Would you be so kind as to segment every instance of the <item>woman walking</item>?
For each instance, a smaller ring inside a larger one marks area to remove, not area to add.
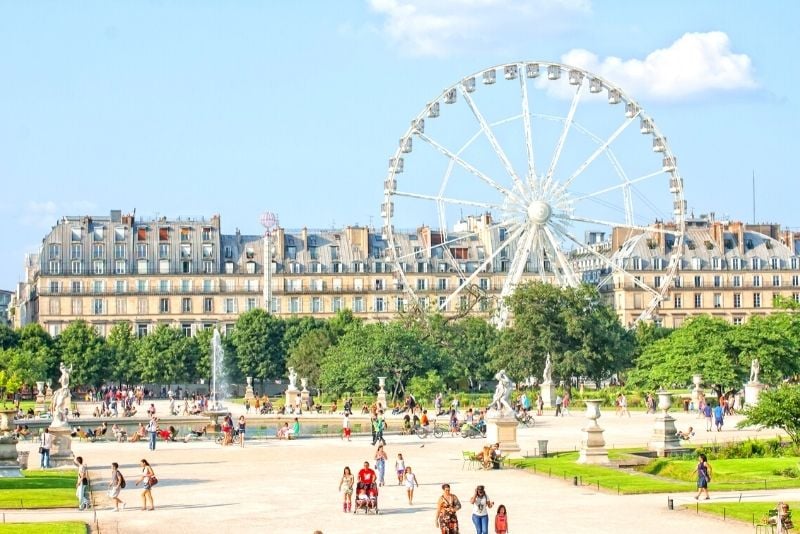
[[[244,444],[246,429],[246,423],[244,414],[239,416],[238,421],[238,428],[237,428],[240,445],[243,449]]]
[[[704,493],[705,495],[705,500],[709,500],[710,498],[708,490],[708,484],[711,480],[712,469],[709,463],[708,463],[706,455],[701,453],[699,454],[699,458],[697,466],[693,472],[696,472],[698,476],[697,481],[698,492],[694,499],[699,499],[700,495]]]
[[[79,502],[79,510],[84,510],[90,508],[90,501],[88,496],[89,484],[88,467],[84,464],[82,456],[79,456],[74,460],[78,467],[78,471],[76,483],[76,496]]]
[[[451,489],[449,484],[446,483],[442,485],[443,494],[439,497],[437,504],[436,523],[442,534],[459,534],[459,525],[457,515],[458,510],[460,510],[461,506],[460,502],[456,495],[451,493]]]
[[[157,483],[157,479],[153,470],[149,463],[146,459],[142,459],[140,462],[142,469],[142,474],[136,483],[136,486],[143,482],[144,484],[144,488],[142,494],[142,511],[148,510],[147,503],[149,497],[150,505],[149,510],[154,510],[154,503],[151,488]]]
[[[402,485],[404,482],[406,469],[404,459],[402,453],[398,453],[395,465],[395,469],[398,481],[398,485]]]
[[[340,480],[339,487],[339,491],[342,491],[343,495],[343,512],[350,512],[352,507],[352,497],[354,485],[354,476],[351,472],[349,466],[345,466],[343,472],[343,474]]]
[[[411,467],[409,466],[405,468],[404,477],[408,500],[409,505],[413,504],[413,500],[414,488],[418,486],[418,482],[415,475],[412,471]]]
[[[478,485],[470,501],[473,506],[472,513],[472,520],[476,530],[476,534],[488,534],[489,510],[494,504],[487,496],[483,485]]]
[[[123,512],[127,504],[119,498],[120,493],[122,488],[125,483],[124,478],[119,469],[119,464],[113,461],[111,465],[112,469],[108,492],[108,496],[113,500],[115,507],[114,511],[119,512],[121,504]]]
[[[377,473],[378,485],[383,487],[385,483],[385,465],[388,458],[383,445],[379,445],[376,451],[375,456],[375,469]]]

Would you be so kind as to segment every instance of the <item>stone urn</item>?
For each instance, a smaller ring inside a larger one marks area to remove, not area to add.
[[[18,441],[12,432],[11,423],[14,414],[16,414],[16,409],[0,409],[0,441],[0,477],[21,477],[21,467],[19,461],[19,453],[17,449],[17,445]]]
[[[585,400],[586,408],[585,416],[592,422],[594,426],[598,426],[597,419],[601,418],[600,407],[602,401],[598,399],[593,399],[589,400]]]
[[[597,399],[584,400],[586,405],[585,415],[590,422],[588,426],[582,430],[584,434],[584,438],[577,463],[602,465],[609,463],[608,455],[605,447],[605,443],[603,435],[604,430],[599,425],[597,421],[601,416],[600,410],[601,400]]]
[[[658,409],[662,411],[666,415],[670,408],[672,404],[672,394],[668,392],[664,391],[660,391],[657,393],[658,397]]]

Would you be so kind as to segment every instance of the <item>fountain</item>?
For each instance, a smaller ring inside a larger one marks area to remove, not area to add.
[[[223,373],[224,350],[222,344],[219,330],[215,328],[212,338],[212,350],[211,355],[212,373],[209,398],[209,403],[206,409],[203,413],[211,419],[211,424],[216,432],[218,426],[218,417],[228,414],[228,410],[222,405],[221,401],[225,395],[225,387]]]

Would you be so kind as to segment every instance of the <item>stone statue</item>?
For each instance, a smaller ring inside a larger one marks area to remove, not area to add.
[[[289,372],[288,376],[289,380],[289,389],[292,390],[298,389],[296,387],[297,374],[294,369],[294,367],[289,367]]]
[[[505,370],[500,370],[495,376],[495,378],[498,382],[495,391],[493,399],[488,408],[502,412],[504,407],[513,413],[513,409],[510,404],[510,397],[514,384],[506,374]]]
[[[545,365],[543,373],[543,383],[548,384],[552,383],[552,365],[551,356],[548,352],[546,359]]]
[[[754,358],[751,363],[750,373],[750,377],[749,382],[752,383],[758,383],[758,381],[760,370],[760,363],[758,359]]]
[[[71,401],[71,396],[69,388],[70,378],[73,368],[71,365],[68,369],[62,361],[60,365],[61,376],[58,380],[62,387],[54,392],[51,407],[53,422],[51,426],[58,427],[67,426],[67,414]]]

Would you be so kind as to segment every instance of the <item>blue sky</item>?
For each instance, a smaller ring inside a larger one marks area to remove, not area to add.
[[[278,212],[282,226],[320,228],[358,223],[380,225],[379,209],[387,163],[410,120],[445,87],[490,65],[522,60],[570,61],[598,73],[627,90],[654,117],[678,159],[690,210],[752,220],[751,173],[757,173],[756,218],[800,229],[800,215],[793,205],[799,189],[792,159],[798,122],[796,51],[800,49],[795,2],[592,2],[588,0],[407,0],[272,2],[243,1],[37,2],[0,0],[0,216],[6,253],[0,269],[0,287],[10,289],[21,278],[24,253],[35,250],[48,229],[63,215],[106,214],[113,208],[147,217],[221,215],[225,232],[260,233],[258,218],[262,210]]]

